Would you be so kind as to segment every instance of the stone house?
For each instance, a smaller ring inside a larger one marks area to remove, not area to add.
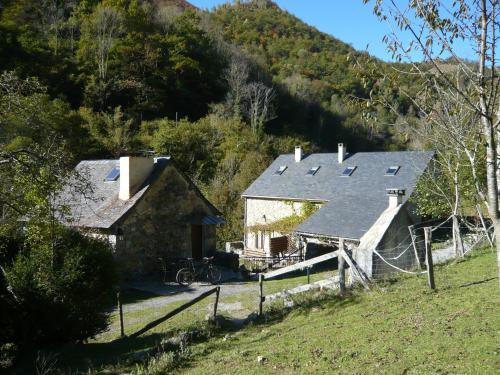
[[[288,235],[288,253],[301,253],[308,257],[336,249],[341,242],[352,251],[354,257],[368,276],[376,277],[388,272],[385,264],[373,251],[389,255],[398,254],[413,243],[408,226],[417,224],[420,220],[409,200],[419,178],[429,166],[434,156],[433,152],[404,151],[400,152],[362,152],[349,154],[343,144],[339,144],[337,153],[320,153],[304,155],[301,148],[297,147],[294,154],[280,155],[248,188],[242,195],[245,203],[244,228],[244,254],[248,256],[272,256],[283,250],[283,241],[277,240]],[[408,267],[415,265],[423,250],[416,246],[394,261],[401,266]],[[296,225],[289,233],[280,232],[279,225],[275,229],[274,224],[288,220],[295,217]]]
[[[159,272],[159,258],[200,258],[216,251],[216,225],[224,223],[219,211],[206,199],[190,179],[179,170],[171,159],[167,157],[150,158],[146,157],[122,157],[118,160],[104,160],[82,161],[75,167],[78,177],[69,182],[61,195],[61,203],[69,210],[69,214],[64,216],[63,222],[89,234],[107,239],[113,245],[115,257],[125,275],[130,278],[136,278]],[[78,181],[83,181],[89,186],[82,190]]]

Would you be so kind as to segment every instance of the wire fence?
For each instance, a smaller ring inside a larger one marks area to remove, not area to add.
[[[477,226],[472,229],[469,228],[466,233],[460,233],[460,239],[454,231],[455,227],[449,224],[453,217],[451,216],[441,222],[430,226],[429,233],[436,238],[426,244],[424,233],[425,224],[429,224],[429,222],[423,223],[416,227],[410,227],[409,234],[400,241],[396,246],[382,249],[374,249],[373,253],[378,257],[374,260],[373,269],[374,276],[381,275],[389,275],[400,272],[408,274],[421,275],[429,272],[426,257],[426,246],[430,247],[429,252],[432,258],[432,263],[441,263],[459,257],[463,256],[479,246],[487,243],[491,243],[491,227],[485,229]],[[461,251],[457,250],[459,246],[458,240],[461,244]]]

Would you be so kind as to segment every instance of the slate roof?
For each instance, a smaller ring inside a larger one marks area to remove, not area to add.
[[[59,198],[59,202],[69,209],[69,215],[61,215],[60,218],[66,225],[80,227],[108,229],[121,218],[139,201],[165,168],[174,162],[168,157],[155,158],[153,170],[136,193],[127,201],[119,199],[120,177],[115,181],[107,182],[103,180],[114,166],[119,166],[119,160],[104,160],[82,161],[75,167],[77,174],[81,177],[70,180],[63,190]],[[183,175],[200,196],[210,207],[214,215],[220,215],[219,211],[206,200],[189,178]],[[81,189],[82,185],[86,185],[85,189]]]
[[[165,167],[172,162],[167,158],[156,158],[153,171],[136,193],[128,200],[119,200],[120,177],[115,181],[107,182],[103,181],[113,167],[119,166],[119,160],[101,160],[81,161],[75,169],[79,177],[71,179],[63,190],[59,201],[70,210],[69,214],[61,220],[71,226],[97,228],[105,229],[109,228],[132,208],[148,189],[151,184]]]
[[[338,164],[337,153],[322,153],[306,155],[299,163],[295,162],[293,154],[280,155],[244,193],[242,197],[259,197],[264,198],[306,200],[326,202],[320,209],[296,228],[296,232],[333,237],[341,237],[358,240],[375,222],[388,205],[387,188],[406,189],[403,202],[407,201],[414,189],[416,182],[427,166],[435,152],[403,151],[400,152],[364,152],[349,154],[342,164]],[[392,166],[401,166],[395,176],[386,176],[385,171]],[[357,167],[350,177],[342,177],[342,172],[348,166]],[[321,167],[314,176],[306,176],[308,170],[317,166]],[[286,170],[280,175],[275,175],[275,171],[286,165]]]

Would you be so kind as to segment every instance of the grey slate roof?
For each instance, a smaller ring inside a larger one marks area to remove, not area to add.
[[[351,154],[339,165],[336,153],[309,154],[298,163],[294,162],[294,154],[280,155],[243,194],[244,197],[252,197],[322,201],[327,203],[320,209],[296,228],[297,232],[336,237],[359,239],[373,224],[388,205],[387,188],[406,189],[406,194],[403,200],[405,202],[413,192],[416,182],[427,166],[434,154],[433,152],[403,151],[399,152],[364,152]],[[386,169],[391,166],[401,166],[396,176],[385,176]],[[341,177],[343,170],[351,165],[357,168],[350,177]],[[307,170],[317,166],[321,167],[314,176],[306,176]],[[281,176],[273,173],[283,165],[288,167]]]
[[[118,220],[126,214],[145,193],[163,169],[172,162],[167,158],[156,158],[153,171],[136,193],[128,200],[119,200],[119,196],[120,177],[116,181],[108,182],[103,181],[112,168],[119,165],[119,160],[104,160],[82,161],[74,168],[81,178],[70,180],[65,187],[60,197],[60,202],[70,210],[70,214],[66,216],[63,220],[67,225],[82,227],[99,228],[104,229],[109,228]],[[87,185],[86,189],[76,188],[83,183]]]

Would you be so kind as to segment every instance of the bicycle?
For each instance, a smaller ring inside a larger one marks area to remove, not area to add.
[[[183,286],[188,286],[198,279],[199,280],[202,276],[208,281],[212,284],[218,284],[220,281],[222,276],[221,272],[217,267],[212,264],[213,257],[208,258],[204,258],[200,267],[195,267],[195,261],[191,258],[187,259],[189,266],[181,269],[177,272],[176,279],[177,283]]]

